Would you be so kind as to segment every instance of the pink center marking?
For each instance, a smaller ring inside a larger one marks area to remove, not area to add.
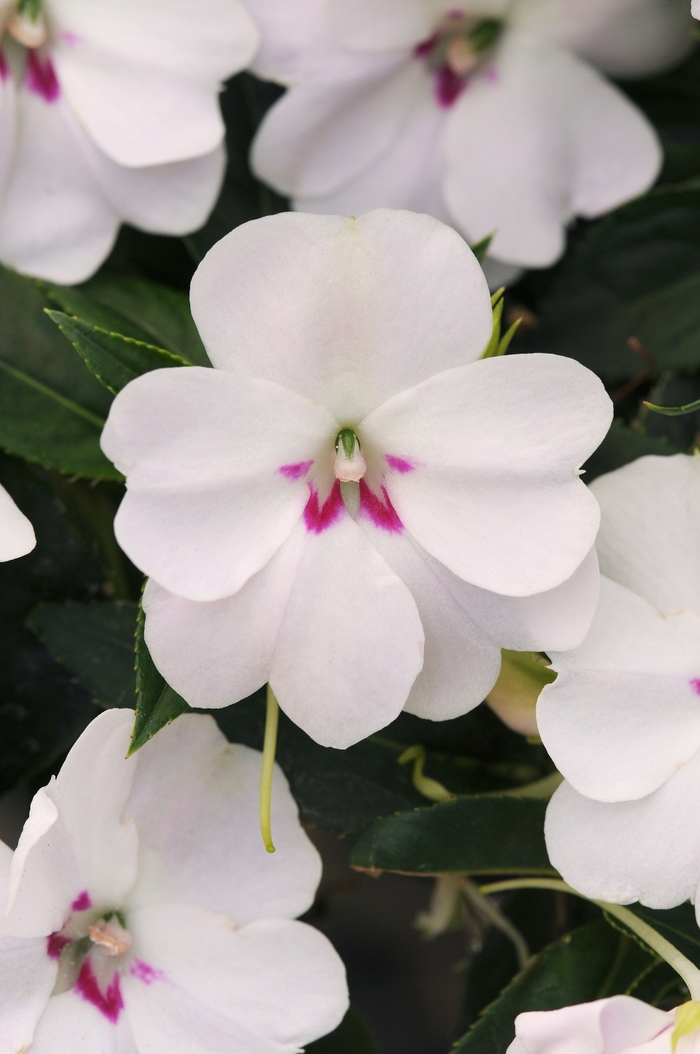
[[[90,909],[92,906],[92,902],[89,894],[87,890],[83,890],[71,904],[71,909],[75,911],[82,911]]]
[[[365,515],[377,527],[391,533],[397,534],[403,532],[403,526],[389,498],[386,488],[382,487],[383,500],[371,491],[363,479],[359,482],[360,496],[360,515]]]
[[[449,66],[445,65],[438,68],[435,72],[435,91],[438,102],[442,108],[450,108],[457,100],[467,86],[468,79],[455,74]]]
[[[313,464],[313,460],[283,465],[278,470],[281,475],[290,480],[297,481],[305,476]]]
[[[385,455],[385,460],[391,469],[395,470],[401,474],[405,474],[413,470],[417,467],[416,463],[406,458],[398,457],[391,455]]]
[[[80,37],[74,32],[67,30],[62,30],[59,35],[61,39],[67,46],[72,47],[76,46],[80,41]]]
[[[165,980],[165,975],[162,971],[155,969],[136,957],[130,968],[130,973],[145,984],[149,985],[157,981]]]
[[[116,1024],[124,1005],[120,988],[119,973],[115,974],[105,993],[101,991],[90,962],[89,958],[84,961],[75,984],[75,990],[87,1001],[96,1007],[111,1023]]]
[[[71,943],[70,938],[58,932],[50,934],[47,938],[47,953],[50,958],[57,960],[60,956],[63,949]]]
[[[338,521],[344,511],[344,505],[340,488],[340,483],[336,479],[330,493],[322,506],[319,502],[318,492],[313,484],[309,483],[310,495],[303,514],[306,528],[309,533],[320,534]]]
[[[689,681],[690,686],[696,694],[700,695],[700,678],[694,678]]]
[[[47,58],[43,62],[35,50],[29,50],[25,78],[25,82],[28,89],[41,97],[48,103],[54,102],[60,97],[60,87],[51,59]]]

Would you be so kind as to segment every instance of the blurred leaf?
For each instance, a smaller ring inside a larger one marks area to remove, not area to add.
[[[99,448],[99,436],[112,399],[87,369],[44,313],[46,300],[35,282],[0,267],[0,446],[8,452],[70,475],[114,480],[122,478]]]
[[[47,310],[47,314],[72,344],[91,371],[103,385],[115,394],[136,377],[155,369],[191,365],[188,361],[165,350],[119,334],[110,332],[59,311]]]
[[[661,437],[647,434],[624,424],[621,420],[616,420],[602,443],[585,464],[584,482],[589,483],[598,476],[616,469],[638,458],[649,454],[667,456],[682,452],[680,448]]]
[[[316,1041],[306,1045],[305,1049],[308,1054],[379,1054],[379,1049],[368,1029],[356,1011],[351,1007],[347,1012],[343,1020],[336,1030]]]
[[[134,707],[136,703],[136,691],[134,645],[134,632],[138,608],[136,603],[118,601],[109,603],[78,604],[74,602],[41,604],[31,612],[28,623],[54,657],[73,673],[99,706],[105,707]]]
[[[539,326],[519,342],[519,349],[555,352],[576,358],[613,385],[642,373],[645,364],[627,345],[628,338],[636,337],[655,360],[657,373],[665,369],[692,370],[700,368],[700,185],[688,184],[680,187],[662,188],[632,202],[592,225],[555,272],[554,280],[539,305]]]
[[[515,1035],[514,1020],[519,1013],[535,1010],[550,1010],[626,991],[653,966],[656,960],[634,942],[624,937],[603,921],[597,921],[573,931],[543,950],[485,1011],[481,1017],[454,1047],[454,1054],[504,1054]]]
[[[94,326],[164,349],[194,364],[206,365],[210,364],[191,315],[188,297],[183,292],[158,283],[103,271],[79,287],[45,286],[48,298],[69,315],[79,317]]]
[[[543,831],[546,802],[508,797],[460,797],[454,800],[376,820],[360,834],[351,851],[350,866],[371,870],[384,870],[423,874],[468,873],[501,874],[553,873],[546,850]]]
[[[134,753],[159,731],[183,713],[188,712],[191,708],[166,682],[155,666],[144,640],[144,631],[145,617],[139,605],[136,627],[136,716],[129,751],[130,755]]]

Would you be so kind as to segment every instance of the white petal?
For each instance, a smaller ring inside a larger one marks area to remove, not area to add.
[[[597,541],[602,572],[642,596],[664,614],[687,608],[700,614],[700,458],[679,454],[671,457],[645,456],[594,481],[591,487],[601,506],[601,527]]]
[[[276,766],[273,782],[271,819],[276,853],[270,857],[261,842],[259,822],[260,753],[238,744],[228,744],[211,716],[186,714],[160,732],[138,754],[138,768],[128,806],[138,825],[141,852],[138,882],[127,903],[140,906],[167,903],[192,904],[231,916],[238,927],[260,918],[291,918],[306,911],[311,905],[321,876],[321,859],[299,823],[297,808],[282,771]]]
[[[112,907],[119,903],[136,878],[137,836],[133,823],[123,813],[134,772],[134,760],[125,760],[133,724],[133,711],[112,709],[104,712],[91,723],[72,748],[57,778],[35,796],[30,817],[22,833],[12,862],[7,932],[13,936],[30,937],[46,936],[62,928],[73,901],[86,892],[94,906]]]
[[[117,1022],[112,1022],[95,1007],[71,990],[60,995],[52,997],[42,1017],[30,1049],[32,1054],[143,1054],[134,1043],[126,1016],[122,1011]]]
[[[285,713],[321,745],[344,748],[379,730],[397,717],[423,664],[424,635],[416,605],[404,583],[394,574],[357,524],[345,513],[327,530],[307,535],[306,547],[284,614],[275,649],[269,681]]]
[[[398,138],[424,88],[425,75],[419,63],[377,59],[351,76],[308,79],[294,87],[268,111],[256,136],[251,157],[254,172],[281,193],[301,200],[331,194],[377,163]],[[386,202],[374,201],[371,207]]]
[[[119,223],[118,215],[103,195],[91,163],[92,148],[77,129],[62,97],[50,102],[24,87],[18,93],[18,136],[12,169],[0,203],[0,260],[24,272],[53,281],[72,283],[83,281],[93,273],[111,249]]]
[[[670,1050],[670,1033],[673,1027],[673,1015],[653,1007],[633,997],[623,995],[548,1011],[520,1013],[515,1021],[516,1040],[525,1054],[617,1054],[647,1043],[665,1031],[667,1044]]]
[[[7,937],[4,932],[4,918],[8,892],[12,854],[11,850],[0,841],[0,974],[2,981],[0,988],[0,1054],[14,1054],[30,1045],[37,1023],[48,1001],[56,979],[57,963],[48,956],[46,938],[28,939]]]
[[[21,512],[5,489],[0,486],[0,561],[8,561],[24,556],[35,548],[36,540],[32,525],[25,515]]]
[[[611,422],[611,403],[598,378],[574,361],[560,356],[532,354],[486,359],[436,376],[387,402],[362,422],[361,437],[383,453],[407,461],[412,470],[388,473],[386,487],[400,520],[422,546],[458,576],[479,587],[512,596],[525,596],[554,588],[572,576],[592,546],[599,523],[597,503],[578,477],[578,468],[601,441]]]
[[[332,442],[337,426],[323,408],[290,391],[270,383],[201,367],[153,371],[131,382],[114,401],[101,439],[103,450],[127,476],[127,494],[116,516],[115,529],[120,544],[137,566],[169,590],[193,600],[216,600],[236,592],[254,573],[264,566],[293,530],[310,496],[302,471],[297,479],[283,468],[313,462],[325,442]]]
[[[555,589],[525,597],[509,597],[483,590],[456,579],[462,604],[500,647],[518,651],[557,651],[578,647],[590,628],[599,596],[600,578],[596,553],[593,548],[571,577]]]
[[[251,66],[252,71],[263,79],[289,84],[297,81],[309,63],[313,65],[330,55],[331,65],[341,49],[333,46],[326,30],[325,17],[326,0],[296,0],[293,6],[286,0],[246,0],[247,6],[261,32],[260,47]]]
[[[357,220],[285,213],[240,226],[211,249],[192,280],[192,311],[212,362],[220,368],[276,381],[321,402],[344,423],[359,419],[389,397],[442,369],[478,358],[491,332],[491,311],[486,282],[473,254],[455,232],[427,216],[378,209]]]
[[[537,705],[537,724],[544,743],[558,768],[579,792],[609,802],[641,797],[656,789],[693,756],[700,746],[700,619],[692,614],[664,620],[645,600],[604,577],[601,584],[601,599],[590,631],[583,644],[572,651],[549,654],[559,678],[544,688]]]
[[[237,593],[217,601],[197,602],[177,597],[149,579],[143,599],[146,616],[145,638],[154,662],[167,681],[192,706],[206,708],[224,707],[247,697],[268,681],[277,636],[291,588],[304,550],[306,530],[300,525],[266,565],[249,579]]]
[[[434,27],[433,6],[425,0],[348,0],[328,0],[326,10],[328,25],[332,36],[349,47],[370,50],[386,50],[408,48],[429,36]]]
[[[700,753],[656,791],[639,800],[613,803],[599,802],[582,796],[566,782],[555,792],[547,811],[545,833],[550,861],[570,885],[587,896],[611,902],[630,903],[638,900],[647,906],[664,909],[675,906],[695,896],[700,876]]]
[[[622,93],[576,57],[526,34],[510,33],[504,40],[491,75],[476,77],[455,105],[447,128],[445,142],[447,169],[445,192],[447,206],[463,231],[472,243],[496,231],[490,253],[508,263],[539,267],[551,265],[564,249],[564,227],[575,215],[594,217],[643,192],[654,182],[662,161],[660,144],[650,124]]]
[[[338,1026],[348,1006],[344,966],[327,938],[305,923],[272,919],[258,921],[240,928],[225,916],[194,907],[177,905],[147,908],[131,916],[137,954],[167,977],[167,982],[153,982],[151,989],[173,985],[227,1021],[235,1022],[245,1034],[263,1039],[265,1051],[272,1043],[276,1049],[294,1051]],[[254,1044],[236,1049],[258,1050]]]
[[[157,165],[209,153],[222,142],[224,128],[218,105],[219,83],[241,69],[253,58],[259,36],[244,6],[236,0],[103,0],[98,10],[90,0],[51,0],[51,12],[56,24],[54,56],[60,81],[74,110],[96,144],[117,163],[132,166]]]
[[[496,681],[501,665],[500,645],[484,631],[478,620],[472,618],[469,607],[460,602],[459,587],[464,584],[449,573],[405,534],[389,534],[361,518],[361,523],[372,543],[408,588],[416,603],[425,635],[424,660],[423,666],[414,683],[404,709],[420,717],[431,720],[447,720],[464,714],[482,702]]]

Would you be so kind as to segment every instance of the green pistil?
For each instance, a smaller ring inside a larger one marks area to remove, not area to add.
[[[356,435],[352,429],[347,428],[343,428],[336,437],[335,446],[337,452],[341,445],[348,460],[352,458],[356,448],[359,448],[359,442]]]
[[[42,15],[42,4],[41,0],[20,0],[17,10],[18,14],[24,17],[28,20],[35,23],[39,21]]]
[[[495,19],[485,19],[477,24],[467,35],[470,46],[474,53],[479,54],[492,46],[498,39],[502,31],[503,26],[501,22]]]

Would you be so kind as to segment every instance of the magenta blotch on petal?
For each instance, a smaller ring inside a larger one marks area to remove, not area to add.
[[[155,969],[136,957],[130,968],[130,974],[148,986],[156,981],[165,980],[165,975],[162,971]]]
[[[71,909],[75,911],[82,911],[90,909],[92,906],[92,902],[89,894],[87,890],[83,890],[74,900],[71,905]]]
[[[337,522],[344,511],[344,505],[340,488],[340,483],[336,480],[330,493],[322,506],[319,502],[318,492],[313,484],[308,484],[311,494],[303,513],[305,526],[310,533],[319,534]]]
[[[390,533],[402,533],[403,525],[394,508],[384,487],[382,487],[383,500],[372,492],[363,479],[359,483],[360,491],[360,514],[368,517],[374,525]]]
[[[2,49],[0,49],[0,80],[5,81],[9,76],[9,69]]]
[[[47,954],[52,959],[58,959],[64,948],[71,943],[70,938],[58,932],[50,934],[47,938]]]
[[[81,967],[74,989],[87,1001],[93,1005],[111,1022],[116,1024],[124,1005],[121,992],[119,973],[115,974],[105,993],[100,990],[98,982],[88,957]]]
[[[26,85],[29,90],[45,99],[49,103],[55,102],[60,97],[60,86],[51,59],[42,60],[35,50],[29,50],[25,78]]]
[[[302,478],[309,471],[313,464],[313,460],[283,465],[278,469],[279,473],[289,480],[296,481]]]
[[[696,694],[700,695],[700,678],[694,678],[689,681],[691,687]]]
[[[412,471],[417,467],[415,463],[408,459],[391,455],[385,455],[385,459],[390,468],[402,474]]]
[[[449,108],[455,103],[466,87],[467,81],[462,77],[454,73],[450,67],[446,65],[436,70],[435,75],[435,86],[436,96],[439,103],[443,108]]]

